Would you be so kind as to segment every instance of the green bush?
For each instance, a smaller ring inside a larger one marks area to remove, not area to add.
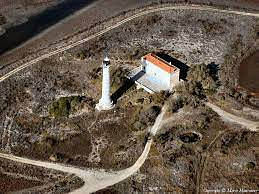
[[[209,67],[205,64],[199,64],[191,67],[188,73],[187,77],[188,83],[190,83],[195,88],[198,86],[202,87],[200,88],[206,91],[216,91],[217,87],[217,84],[215,80],[213,79],[214,75],[212,75],[211,76]]]
[[[254,162],[249,162],[246,164],[246,168],[249,170],[253,170],[255,167],[256,166]]]
[[[49,114],[54,117],[56,118],[59,117],[68,117],[69,115],[70,105],[67,99],[62,97],[63,98],[61,98],[57,101],[53,103],[52,104],[49,109]]]
[[[86,55],[85,55],[84,51],[81,51],[75,54],[75,56],[76,59],[82,60],[86,59]]]
[[[120,67],[112,71],[112,75],[111,86],[113,89],[118,89],[118,87],[122,86],[125,82],[127,80],[126,76],[128,73],[128,71]]]
[[[160,91],[162,92],[151,94],[149,97],[149,98],[153,104],[158,105],[158,106],[164,104],[165,101],[169,98],[170,94],[169,92],[165,91]]]
[[[71,97],[62,97],[56,101],[52,103],[49,107],[49,115],[56,118],[63,117],[68,117],[72,110],[73,112],[80,103],[82,99],[82,97],[78,96],[73,96]]]
[[[80,104],[81,100],[79,96],[75,96],[73,97],[72,98],[72,99],[70,103],[70,106],[73,111],[77,105]]]
[[[176,92],[181,95],[182,100],[184,104],[185,105],[189,105],[193,107],[197,107],[200,105],[201,101],[201,100],[205,98],[205,95],[203,90],[201,87],[201,85],[196,82],[192,83],[188,82],[184,82],[186,83],[179,84],[175,89]]]
[[[181,95],[182,101],[186,104],[184,105],[189,105],[193,107],[197,107],[200,105],[201,101],[202,100],[206,98],[206,96],[211,95],[215,93],[219,85],[217,80],[216,80],[218,76],[213,73],[217,73],[217,71],[211,71],[209,66],[204,64],[199,64],[197,65],[193,65],[190,69],[188,73],[187,78],[188,81],[180,84],[176,87],[175,86],[175,91]]]

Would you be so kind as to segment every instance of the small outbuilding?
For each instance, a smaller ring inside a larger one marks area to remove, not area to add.
[[[165,90],[171,91],[173,87],[177,85],[179,83],[180,79],[180,69],[175,66],[169,62],[168,62],[163,59],[152,53],[149,53],[141,58],[141,66],[135,69],[131,72],[129,77],[133,79],[135,78],[133,77],[138,77],[138,79],[135,79],[135,83],[136,83],[138,88],[142,88],[149,92],[150,93],[159,92]],[[137,75],[142,75],[140,76]]]

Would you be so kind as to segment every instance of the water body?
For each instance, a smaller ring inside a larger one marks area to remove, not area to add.
[[[48,28],[59,22],[65,18],[73,14],[77,11],[89,5],[95,1],[97,0],[67,0],[53,7],[48,9],[37,15],[29,18],[28,22],[22,24],[17,26],[15,26],[6,30],[6,33],[1,36],[0,37],[0,55],[20,45],[26,41],[37,35]]]
[[[251,92],[258,94],[259,94],[259,50],[258,50],[255,52],[243,61],[240,66],[239,75],[240,79],[239,82],[240,86],[246,89]]]

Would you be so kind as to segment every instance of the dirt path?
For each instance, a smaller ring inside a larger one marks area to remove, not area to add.
[[[85,170],[71,166],[67,166],[63,164],[53,163],[35,160],[19,157],[13,155],[0,153],[0,157],[17,162],[32,165],[60,171],[71,174],[74,174],[82,179],[85,183],[82,187],[72,192],[73,193],[91,193],[103,189],[107,187],[115,184],[122,181],[137,172],[142,165],[145,161],[148,155],[153,140],[152,138],[147,141],[143,152],[134,165],[126,169],[115,172],[106,172],[102,169],[98,170]],[[150,128],[150,133],[154,136],[160,127],[165,113],[167,108],[165,105],[156,120],[155,123],[151,129]]]
[[[228,121],[236,123],[241,125],[247,128],[252,131],[258,131],[259,129],[259,122],[251,121],[237,116],[223,110],[219,107],[209,102],[205,104],[214,110],[214,111],[224,119]]]
[[[122,25],[136,18],[152,13],[161,11],[176,10],[180,9],[185,10],[189,10],[210,11],[214,11],[224,13],[241,15],[248,16],[259,17],[259,13],[249,13],[240,11],[224,10],[211,7],[207,6],[202,6],[196,5],[198,6],[190,5],[174,5],[170,6],[157,8],[153,8],[139,13],[122,20],[121,21],[117,23],[86,38],[76,42],[70,44],[61,48],[57,48],[57,50],[50,52],[28,62],[27,62],[20,66],[12,70],[0,78],[0,82],[1,82],[20,71],[42,60],[50,57],[57,54],[65,51],[93,39],[98,37]]]

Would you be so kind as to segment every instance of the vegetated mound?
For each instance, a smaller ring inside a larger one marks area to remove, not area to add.
[[[92,111],[95,104],[92,98],[91,98],[84,96],[70,96],[68,97],[62,97],[52,103],[49,107],[49,115],[56,118],[63,117],[68,117],[72,115],[70,114],[75,114],[79,112],[81,110],[82,111],[89,112],[91,109]]]
[[[189,133],[184,133],[180,135],[179,134],[179,139],[185,143],[193,143],[199,141],[201,138],[199,134],[192,132],[187,132]]]
[[[259,50],[258,50],[244,60],[240,65],[239,74],[239,82],[240,86],[246,89],[250,92],[253,93],[257,93],[255,94],[259,95]]]

